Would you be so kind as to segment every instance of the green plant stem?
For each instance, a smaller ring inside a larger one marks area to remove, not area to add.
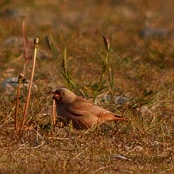
[[[67,50],[65,46],[64,50],[64,54],[62,62],[62,68],[61,66],[62,70],[60,70],[61,73],[65,79],[68,84],[69,87],[72,91],[73,85],[74,87],[74,82],[71,80],[68,69],[67,62]]]
[[[107,65],[108,77],[108,87],[110,91],[113,87],[113,76],[114,78],[113,74],[112,67],[111,69],[110,57],[109,51],[107,51],[106,60],[107,60],[106,67]]]

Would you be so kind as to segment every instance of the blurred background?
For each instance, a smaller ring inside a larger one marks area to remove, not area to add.
[[[65,46],[67,47],[70,59],[73,59],[73,73],[77,76],[79,71],[85,75],[84,65],[89,74],[93,74],[90,66],[95,66],[94,73],[97,69],[98,63],[102,60],[99,58],[102,53],[103,45],[102,35],[105,35],[112,40],[111,46],[113,51],[113,56],[117,65],[114,66],[119,70],[121,65],[124,72],[131,72],[133,67],[139,66],[140,64],[147,65],[154,67],[167,68],[173,66],[173,41],[174,33],[173,35],[174,26],[173,22],[174,10],[174,4],[172,0],[160,1],[155,0],[151,1],[141,0],[109,0],[105,1],[101,0],[91,0],[87,1],[79,0],[74,1],[62,0],[52,0],[48,1],[40,0],[21,1],[23,0],[13,1],[8,0],[0,2],[0,45],[1,52],[0,54],[1,60],[0,64],[1,68],[1,81],[10,76],[17,76],[24,67],[20,65],[25,61],[24,43],[23,39],[26,38],[26,45],[29,58],[32,58],[33,44],[33,39],[37,36],[40,40],[40,49],[38,55],[43,64],[39,66],[44,79],[40,76],[41,79],[45,80],[45,75],[49,79],[47,83],[51,83],[54,86],[51,74],[55,74],[54,70],[49,70],[50,66],[54,69],[55,62],[52,58],[52,54],[45,43],[45,37],[50,34],[54,39],[60,58]],[[54,77],[54,82],[59,79],[58,75]]]

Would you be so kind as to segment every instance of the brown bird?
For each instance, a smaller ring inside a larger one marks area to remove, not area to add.
[[[71,120],[74,127],[77,128],[83,129],[87,129],[97,124],[99,124],[103,123],[107,121],[125,120],[125,119],[111,112],[92,103],[86,99],[82,97],[76,95],[72,92],[69,90],[65,88],[59,88],[53,92],[53,98],[56,102],[56,106],[57,114],[65,124],[68,124]]]

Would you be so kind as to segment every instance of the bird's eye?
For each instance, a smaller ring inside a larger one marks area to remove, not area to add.
[[[62,93],[63,97],[65,94],[66,93]]]

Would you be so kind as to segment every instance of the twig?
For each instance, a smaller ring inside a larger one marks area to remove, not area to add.
[[[73,137],[69,138],[61,137],[48,137],[49,140],[53,140],[51,139],[56,140],[69,140],[75,138]]]

